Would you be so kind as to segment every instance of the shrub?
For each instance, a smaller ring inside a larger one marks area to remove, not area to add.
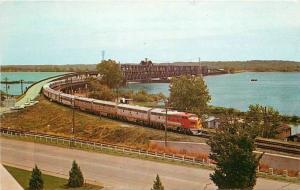
[[[153,188],[152,186],[151,190],[164,190],[164,186],[163,186],[161,181],[160,180],[159,176],[157,173],[156,180],[154,181]]]
[[[35,167],[36,168],[33,168],[31,177],[29,183],[29,189],[32,190],[42,190],[44,185],[43,179],[42,178],[42,174],[40,170],[38,168],[36,164]]]
[[[69,173],[69,178],[67,186],[70,187],[79,187],[83,186],[84,182],[84,179],[81,171],[79,166],[78,165],[75,160],[74,160],[72,164],[72,167]]]

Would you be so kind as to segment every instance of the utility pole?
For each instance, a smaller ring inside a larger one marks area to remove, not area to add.
[[[264,108],[264,126],[262,131],[263,131],[262,137],[267,137],[268,139],[268,134],[265,133],[269,133],[267,132],[269,127],[268,125],[267,110],[268,112],[266,105]],[[265,135],[267,136],[264,136]]]
[[[6,77],[5,76],[5,80],[6,90],[6,97],[8,100],[8,84],[7,81],[8,83],[8,78]]]
[[[21,90],[22,95],[23,93],[23,84],[24,80],[20,80]]]
[[[165,103],[165,109],[166,113],[165,120],[165,127],[164,142],[164,146],[166,149],[167,145],[167,135],[168,121],[168,100],[166,100]]]
[[[75,102],[73,98],[72,114],[72,130],[73,138],[75,138]]]
[[[72,128],[73,142],[75,139],[75,100],[73,97],[72,102],[73,100],[72,107]],[[73,91],[72,80],[72,76],[71,78],[71,94],[74,95]]]

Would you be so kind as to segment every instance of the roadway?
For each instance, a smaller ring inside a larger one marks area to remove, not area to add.
[[[24,95],[16,102],[15,106],[19,106],[23,105],[31,100],[33,100],[39,95],[41,90],[44,85],[60,77],[62,75],[55,77],[48,78],[50,79],[43,80],[37,83],[30,87]]]
[[[48,79],[40,81],[33,85],[27,90],[25,94],[21,95],[20,99],[17,100],[15,104],[15,106],[21,106],[30,101],[33,100],[39,95],[41,90],[44,85],[62,76],[60,74],[60,76],[48,78]],[[8,113],[13,112],[9,107],[0,107],[0,115],[2,115],[4,113]]]
[[[42,169],[48,171],[68,175],[68,172],[74,159],[79,163],[85,177],[91,180],[95,180],[104,184],[105,190],[149,190],[157,173],[159,174],[166,190],[179,190],[186,189],[190,190],[209,189],[216,189],[209,178],[209,174],[213,171],[202,169],[168,164],[130,158],[115,156],[72,149],[63,148],[41,144],[37,144],[30,142],[26,142],[8,139],[0,137],[1,147],[1,162],[24,166],[25,167],[33,167],[35,163]],[[255,189],[270,189],[275,190],[277,189],[292,190],[300,189],[300,185],[264,179],[259,178]]]

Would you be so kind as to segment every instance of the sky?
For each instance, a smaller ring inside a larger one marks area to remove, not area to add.
[[[105,51],[105,59],[114,59],[123,63],[136,63],[147,57],[155,62],[198,61],[199,56],[202,61],[253,60],[283,60],[300,61],[300,1],[201,1],[197,0],[177,1],[152,1],[148,0],[132,1],[125,0],[113,1],[56,1],[51,2],[41,1],[0,1],[0,64],[6,65],[19,64],[94,64],[100,62],[102,58],[102,51]]]

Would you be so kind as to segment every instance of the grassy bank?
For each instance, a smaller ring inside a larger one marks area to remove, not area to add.
[[[44,181],[44,190],[61,190],[66,189],[73,190],[71,189],[82,190],[95,190],[102,189],[102,187],[87,184],[80,188],[69,188],[65,186],[67,183],[67,179],[57,177],[48,175],[42,174],[42,177]],[[7,170],[16,180],[24,189],[28,189],[28,186],[31,175],[31,171],[29,171],[13,167],[9,166],[4,166]]]
[[[98,142],[104,142],[130,146],[139,147],[147,147],[150,140],[164,140],[164,131],[141,127],[111,120],[82,112],[76,110],[75,115],[75,136],[81,138],[88,140],[92,140]],[[24,130],[28,131],[39,132],[63,136],[72,137],[71,129],[72,125],[72,110],[69,108],[49,101],[43,97],[38,97],[39,103],[31,107],[26,108],[22,111],[6,114],[1,119],[2,127]],[[205,140],[198,137],[194,137],[170,132],[168,135],[168,140],[174,140],[198,142],[204,142]]]

